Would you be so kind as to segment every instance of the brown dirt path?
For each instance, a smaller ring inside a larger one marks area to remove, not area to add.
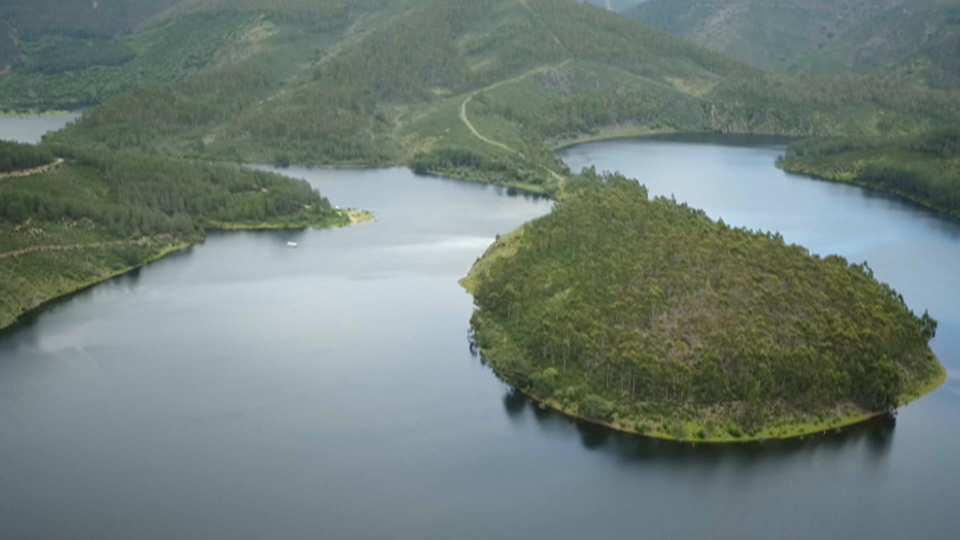
[[[0,173],[0,179],[28,177],[34,175],[50,171],[58,167],[64,163],[63,158],[57,158],[54,162],[40,167],[5,173]]]

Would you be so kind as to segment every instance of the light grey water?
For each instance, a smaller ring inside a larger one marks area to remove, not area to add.
[[[656,442],[589,429],[532,407],[500,384],[469,350],[467,336],[472,300],[456,283],[494,237],[548,211],[551,203],[509,196],[494,187],[416,176],[406,170],[322,171],[291,169],[285,173],[308,179],[336,204],[374,210],[378,222],[346,230],[215,234],[201,246],[66,300],[0,338],[0,538],[418,538],[434,539],[541,538],[950,538],[956,536],[959,475],[960,407],[956,381],[901,412],[896,428],[884,424],[802,442],[707,448]],[[785,176],[772,166],[778,149],[656,142],[614,142],[569,149],[562,156],[575,167],[588,163],[644,177],[655,192],[671,193],[733,223],[781,230],[788,239],[869,262],[919,309],[926,307],[942,322],[935,348],[952,371],[960,360],[960,314],[955,281],[960,272],[960,227],[928,213],[851,188]]]
[[[8,140],[29,143],[39,143],[44,134],[61,129],[81,116],[82,112],[72,112],[63,114],[51,115],[7,116],[0,116],[0,140]]]

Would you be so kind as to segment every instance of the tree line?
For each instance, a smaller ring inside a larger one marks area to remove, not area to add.
[[[28,144],[0,140],[0,174],[35,168],[52,163],[55,159],[53,154],[50,149]]]
[[[323,225],[342,218],[332,205],[306,182],[293,180],[276,174],[224,164],[213,164],[165,158],[129,152],[99,152],[66,147],[38,148],[46,156],[57,155],[67,159],[67,166],[31,178],[13,179],[0,184],[0,220],[16,225],[31,220],[35,223],[87,220],[119,237],[135,237],[169,234],[185,238],[194,238],[208,228],[242,225],[255,226],[265,224],[299,226]]]

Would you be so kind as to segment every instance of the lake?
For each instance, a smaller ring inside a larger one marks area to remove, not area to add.
[[[648,537],[653,538],[945,538],[957,536],[960,477],[960,386],[954,376],[960,359],[960,225],[901,202],[854,188],[789,176],[773,168],[781,147],[764,142],[724,140],[615,141],[579,146],[559,153],[575,169],[590,164],[642,178],[654,194],[672,195],[736,225],[781,231],[788,241],[870,263],[879,278],[893,284],[916,310],[928,309],[941,322],[934,348],[952,374],[945,387],[901,411],[895,425],[880,423],[808,440],[739,446],[706,447],[646,440],[582,426],[532,406],[499,382],[470,351],[468,337],[472,300],[456,283],[495,237],[549,211],[551,202],[511,195],[495,187],[414,175],[407,170],[343,171],[288,169],[283,173],[308,180],[336,204],[373,210],[378,221],[342,231],[213,233],[204,244],[57,303],[0,337],[0,530],[3,538],[416,538],[435,539]]]
[[[0,140],[9,140],[34,144],[40,142],[43,135],[49,132],[59,130],[82,115],[80,111],[54,115],[26,115],[20,116],[14,115],[0,116]]]

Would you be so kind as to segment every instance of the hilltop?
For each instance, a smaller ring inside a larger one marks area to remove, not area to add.
[[[710,220],[703,212],[661,197],[650,201],[646,190],[635,182],[616,175],[601,177],[590,171],[570,182],[570,189],[549,214],[497,240],[463,282],[475,299],[477,310],[472,319],[475,340],[493,370],[508,383],[537,400],[570,415],[628,431],[668,439],[718,442],[803,436],[846,425],[891,410],[939,386],[945,373],[928,346],[938,324],[926,314],[915,316],[894,289],[876,281],[867,265],[852,265],[839,256],[820,258],[776,235],[737,229]]]

